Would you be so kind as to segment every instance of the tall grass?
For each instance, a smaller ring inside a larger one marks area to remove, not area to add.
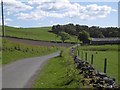
[[[36,46],[20,43],[19,43],[7,40],[8,39],[3,39],[3,45],[2,52],[3,50],[2,55],[2,64],[6,64],[10,63],[19,59],[30,57],[39,56],[49,54],[58,50],[60,49],[54,46],[50,47],[44,46]]]

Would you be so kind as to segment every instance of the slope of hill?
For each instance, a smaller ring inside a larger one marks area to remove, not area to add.
[[[56,35],[56,34],[49,32],[51,29],[51,27],[45,27],[31,28],[17,28],[13,27],[5,26],[5,35],[8,36],[22,38],[24,38],[36,40],[51,41],[61,41],[59,36],[58,38]],[[72,36],[71,35],[71,39],[70,40],[66,40],[66,42],[76,42],[76,38]]]

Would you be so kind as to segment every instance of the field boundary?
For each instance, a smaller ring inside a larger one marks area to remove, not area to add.
[[[79,72],[80,76],[82,74],[84,79],[80,82],[84,85],[83,86],[89,85],[96,88],[117,88],[115,89],[120,88],[119,85],[120,84],[116,82],[115,78],[107,75],[106,70],[107,60],[105,57],[104,68],[104,72],[101,72],[95,69],[94,66],[87,61],[87,54],[85,58],[86,59],[81,59],[76,56],[75,53],[76,47],[75,47],[71,49],[71,54],[73,57],[73,58],[76,68],[80,70],[80,74]],[[92,63],[92,60],[91,61]]]
[[[10,38],[21,39],[25,40],[38,41],[44,42],[57,43],[63,43],[60,41],[53,41],[55,40],[51,41],[53,40],[49,41],[43,40],[38,40],[27,38],[23,38],[11,36],[6,36],[2,38]],[[66,44],[77,44],[77,42],[63,42]]]
[[[67,43],[53,42],[47,41],[37,40],[27,39],[23,38],[11,37],[3,37],[6,38],[15,42],[19,42],[33,45],[46,46],[54,46],[67,47],[73,46],[75,44]]]

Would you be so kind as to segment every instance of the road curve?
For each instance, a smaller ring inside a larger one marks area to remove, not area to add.
[[[10,64],[6,65],[2,68],[2,88],[29,88],[29,86],[30,82],[35,75],[37,71],[41,69],[45,62],[51,58],[58,56],[60,52],[58,52],[48,55],[39,57],[29,58],[17,61]]]

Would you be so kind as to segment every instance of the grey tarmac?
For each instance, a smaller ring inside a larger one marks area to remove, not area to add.
[[[2,71],[2,88],[30,88],[30,84],[32,83],[33,78],[35,78],[37,72],[42,69],[42,68],[47,61],[51,58],[59,56],[60,52],[55,52],[57,53],[53,53],[45,56],[30,58],[25,59],[21,60],[19,60],[10,64],[3,66]]]

